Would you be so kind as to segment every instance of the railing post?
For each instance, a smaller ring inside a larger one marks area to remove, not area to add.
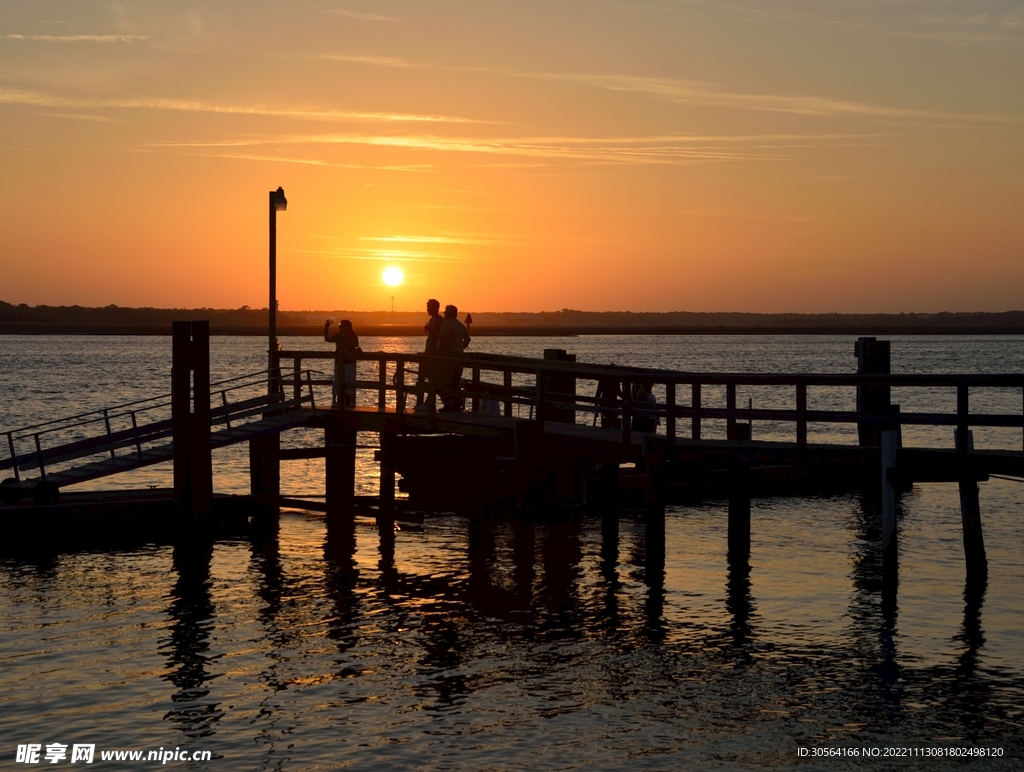
[[[544,385],[544,377],[541,369],[536,369],[536,376],[535,403],[534,407],[535,411],[535,418],[538,423],[543,425],[544,416],[543,415]]]
[[[405,369],[405,359],[398,358],[396,361],[395,386],[396,390],[396,415],[403,415],[405,411],[406,394],[404,381]]]
[[[623,399],[622,406],[622,438],[624,451],[628,457],[630,452],[632,435],[632,383],[628,378],[624,378],[622,384],[622,395]]]
[[[693,413],[691,420],[691,438],[696,441],[701,439],[701,420],[700,411],[702,407],[702,385],[699,381],[692,384],[692,395],[691,402]]]
[[[220,393],[222,400],[222,406],[224,409],[226,427],[229,431],[231,429],[230,416],[228,405],[226,397],[226,390],[222,389]]]
[[[17,482],[20,482],[20,473],[18,467],[18,463],[13,436],[13,432],[8,432],[7,435],[10,454],[13,464],[14,475]]]
[[[293,399],[298,407],[301,399],[301,360],[298,356],[293,359]]]
[[[676,415],[675,411],[676,397],[676,384],[673,382],[667,382],[666,387],[666,433],[669,444],[675,444],[676,440]]]
[[[807,442],[807,384],[799,381],[796,385],[796,408],[797,412],[796,431],[796,438],[797,446],[800,450],[806,448]]]
[[[957,421],[956,450],[958,454],[966,454],[969,449],[969,438],[968,434],[969,426],[969,393],[967,384],[964,380],[960,380],[957,385]]]
[[[383,411],[386,409],[387,384],[387,359],[382,355],[379,360],[378,399],[378,410]]]
[[[108,409],[103,409],[102,411],[105,425],[106,433],[108,436],[112,434],[108,413]],[[112,460],[116,459],[114,448],[112,446],[109,450],[110,456]]]
[[[474,390],[471,402],[471,408],[472,412],[478,412],[480,403],[479,394],[477,390],[479,388],[480,378],[480,367],[472,367],[472,382]]]
[[[135,410],[130,412],[137,453],[140,460],[141,460],[143,456],[140,439],[139,439],[136,415]]]
[[[46,477],[42,451],[38,432],[34,435],[36,451],[36,457],[41,479],[45,482]]]
[[[312,380],[312,370],[306,370],[306,377],[309,394],[311,408],[315,410],[315,398]]]
[[[736,387],[734,383],[726,383],[727,419],[727,440],[736,440],[736,417],[735,413],[736,407]]]
[[[511,417],[513,412],[512,407],[512,371],[507,369],[504,372],[504,386],[505,390],[504,411],[504,415],[507,417]]]

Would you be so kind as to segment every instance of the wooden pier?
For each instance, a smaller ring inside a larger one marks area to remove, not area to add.
[[[1012,389],[1024,395],[1024,374],[892,375],[887,342],[863,337],[857,345],[858,374],[750,374],[694,373],[580,363],[557,349],[538,359],[475,354],[454,358],[377,352],[339,356],[325,351],[277,351],[271,370],[220,383],[210,383],[208,324],[190,321],[174,325],[172,392],[168,397],[76,417],[77,423],[48,422],[6,433],[9,455],[0,465],[15,474],[0,487],[3,513],[54,503],[62,486],[154,463],[173,461],[175,509],[179,528],[202,528],[212,511],[212,449],[243,441],[249,444],[251,495],[268,512],[303,501],[281,498],[281,460],[324,457],[325,498],[305,505],[325,512],[332,533],[354,537],[354,517],[369,504],[354,493],[357,435],[371,431],[379,437],[380,488],[372,509],[384,539],[403,510],[477,511],[494,506],[562,517],[587,510],[599,514],[609,537],[616,532],[620,507],[644,508],[653,544],[664,531],[664,505],[675,501],[707,497],[728,498],[729,555],[745,560],[750,548],[750,496],[842,488],[871,490],[881,501],[881,531],[891,572],[895,572],[897,496],[914,482],[946,482],[959,484],[967,577],[985,577],[986,565],[978,484],[994,474],[1024,478],[1024,411],[996,414],[971,410],[971,389]],[[890,402],[894,390],[923,387],[955,394],[956,412],[904,412]],[[956,432],[948,447],[903,448],[900,433],[909,426],[945,426]],[[996,451],[972,448],[972,427],[1010,427],[1021,433],[1016,447]],[[790,394],[789,406],[769,408],[737,405],[737,388],[772,387]],[[821,389],[846,390],[857,397],[854,411],[813,409],[809,397]],[[811,442],[809,425],[855,425],[856,440],[848,444]],[[281,434],[297,428],[322,430],[322,446],[282,449]],[[460,367],[461,412],[440,410],[439,392]],[[790,439],[758,439],[754,425],[792,426]],[[339,407],[332,407],[328,391],[334,369],[341,375]],[[344,382],[345,362],[355,362],[364,377]],[[709,439],[708,422],[725,423],[724,438]],[[130,416],[131,428],[113,429],[111,419]],[[710,406],[710,393],[724,392],[724,406]],[[19,502],[29,494],[38,504],[25,506]],[[66,441],[71,425],[81,438]]]

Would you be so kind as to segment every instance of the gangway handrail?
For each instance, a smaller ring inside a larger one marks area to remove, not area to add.
[[[170,406],[171,394],[167,393],[151,397],[102,408],[5,431],[1,433],[15,435],[17,440],[37,434],[43,434],[53,431],[64,430],[102,421],[105,413],[111,418],[127,416],[133,412],[138,413],[157,408]],[[228,392],[251,386],[264,385],[271,370],[264,370],[210,383],[210,393]],[[131,411],[122,411],[127,407],[163,400],[163,401],[139,410]],[[251,382],[225,389],[215,388],[241,380],[251,380]],[[30,431],[61,423],[61,426],[39,432]],[[89,420],[70,424],[65,422],[88,417],[95,416]],[[308,372],[322,374],[319,370],[309,369]]]
[[[161,395],[45,422],[6,432],[9,457],[0,461],[0,470],[14,469],[16,480],[20,478],[19,471],[38,467],[42,478],[46,477],[45,466],[86,457],[109,451],[113,459],[117,449],[134,446],[140,462],[144,454],[142,445],[172,436],[172,417],[142,424],[138,423],[137,416],[148,411],[170,407],[169,395]],[[227,393],[253,387],[264,387],[270,369],[214,382],[210,387],[236,384],[227,388],[211,389],[211,395],[220,393],[222,405],[210,405],[211,425],[225,424],[230,431],[232,420],[241,420],[263,413],[271,404],[276,411],[301,407],[305,403],[316,406],[312,388],[312,374],[321,372],[310,369],[294,373],[300,385],[309,384],[309,393],[286,399],[280,391],[231,403],[227,403]],[[84,437],[47,448],[42,447],[40,437],[92,424],[102,424],[102,429],[94,436]],[[111,431],[110,419],[132,418],[132,428]],[[35,448],[27,453],[18,453],[15,443],[33,439]],[[137,405],[146,405],[143,409],[123,410]],[[278,382],[283,384],[288,380],[279,377]]]

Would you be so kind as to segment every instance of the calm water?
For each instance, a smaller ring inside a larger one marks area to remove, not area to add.
[[[31,556],[0,558],[0,768],[13,768],[18,743],[95,743],[98,749],[188,748],[215,752],[214,763],[170,762],[174,767],[250,769],[643,769],[791,767],[814,768],[1014,768],[1024,753],[1024,581],[1021,483],[995,479],[981,485],[982,513],[990,567],[987,589],[966,595],[956,486],[919,485],[902,499],[899,590],[894,604],[881,603],[877,511],[857,495],[755,500],[749,569],[726,562],[725,502],[668,508],[664,567],[647,560],[643,523],[625,515],[616,552],[603,549],[599,522],[525,524],[505,518],[430,517],[397,533],[393,553],[381,549],[373,524],[359,522],[354,554],[327,540],[323,520],[305,512],[284,513],[277,532],[202,548],[148,544],[129,551],[53,551],[39,543]],[[170,339],[0,337],[0,429],[168,391]],[[531,356],[553,346],[576,352],[581,360],[711,371],[853,372],[852,337],[599,338],[475,340],[474,349]],[[1019,372],[1024,370],[1024,338],[893,338],[894,372]],[[797,746],[981,746],[1004,748],[1004,759],[916,761],[798,760]],[[214,378],[259,370],[263,362],[259,338],[216,338],[212,341]],[[245,451],[226,448],[215,457],[217,490],[247,491]],[[322,493],[322,461],[285,463],[284,492]],[[902,389],[893,396],[906,409],[952,409],[951,393]],[[94,487],[170,485],[170,470],[158,465]],[[986,410],[1021,410],[1021,393],[972,391],[972,403]],[[1020,448],[1020,431],[976,433],[976,445]],[[853,406],[848,390],[811,390],[810,405]],[[759,406],[790,404],[791,394],[766,390],[739,394]],[[907,444],[953,444],[946,429],[907,434]],[[409,350],[417,340],[364,339],[364,349]],[[362,491],[375,490],[371,448],[360,454]],[[754,424],[756,437],[787,436],[792,427]],[[849,441],[850,433],[814,426],[818,438]],[[284,347],[324,348],[324,342],[297,338]]]

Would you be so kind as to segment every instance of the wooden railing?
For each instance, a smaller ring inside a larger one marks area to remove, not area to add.
[[[5,431],[7,458],[0,458],[0,471],[12,469],[15,481],[20,481],[20,472],[37,469],[42,480],[46,479],[47,467],[106,453],[113,459],[119,450],[129,449],[141,463],[152,443],[170,438],[173,432],[171,394],[159,396],[39,423],[18,429]],[[290,378],[277,378],[278,382],[293,389],[289,399],[282,392],[265,394],[268,370],[216,382],[211,384],[211,425],[231,429],[233,424],[264,414],[270,409],[282,411],[308,406],[315,407],[313,371],[292,372]]]
[[[376,379],[341,384],[338,389],[353,388],[358,392],[376,392],[377,409],[384,410],[394,394],[393,406],[404,413],[410,394],[426,404],[431,419],[436,414],[437,378],[427,380],[425,391],[418,395],[408,376],[426,366],[436,372],[448,366],[463,367],[462,395],[476,412],[484,402],[496,403],[505,417],[526,412],[532,420],[543,420],[552,408],[592,417],[595,423],[599,414],[618,418],[624,444],[632,442],[633,419],[640,415],[653,415],[664,420],[665,434],[670,442],[679,440],[681,423],[688,422],[690,440],[702,440],[702,422],[709,420],[725,420],[727,439],[736,439],[738,422],[765,421],[793,423],[796,447],[806,448],[809,423],[850,424],[896,428],[903,426],[949,426],[957,428],[957,450],[966,452],[968,432],[971,427],[1005,427],[1022,429],[1019,448],[1024,449],[1024,398],[1019,413],[992,413],[970,412],[970,389],[1015,389],[1024,394],[1024,374],[922,374],[898,375],[694,373],[482,354],[443,357],[401,353],[365,352],[345,355],[344,361],[376,363]],[[808,390],[829,387],[861,388],[878,386],[956,390],[956,412],[867,412],[809,409]],[[737,387],[766,387],[792,387],[793,409],[737,407]],[[613,404],[585,394],[551,392],[547,384],[560,378],[593,384],[582,390],[594,393],[597,382],[606,379],[620,383],[622,397]],[[636,404],[631,395],[631,385],[643,381],[662,388],[666,399],[657,405]],[[292,371],[299,372],[306,360],[336,360],[335,353],[320,351],[281,351],[281,363],[292,362]],[[725,408],[703,406],[708,387],[725,388]],[[691,404],[678,404],[677,399],[688,390]],[[313,380],[314,385],[330,385],[330,380]]]

